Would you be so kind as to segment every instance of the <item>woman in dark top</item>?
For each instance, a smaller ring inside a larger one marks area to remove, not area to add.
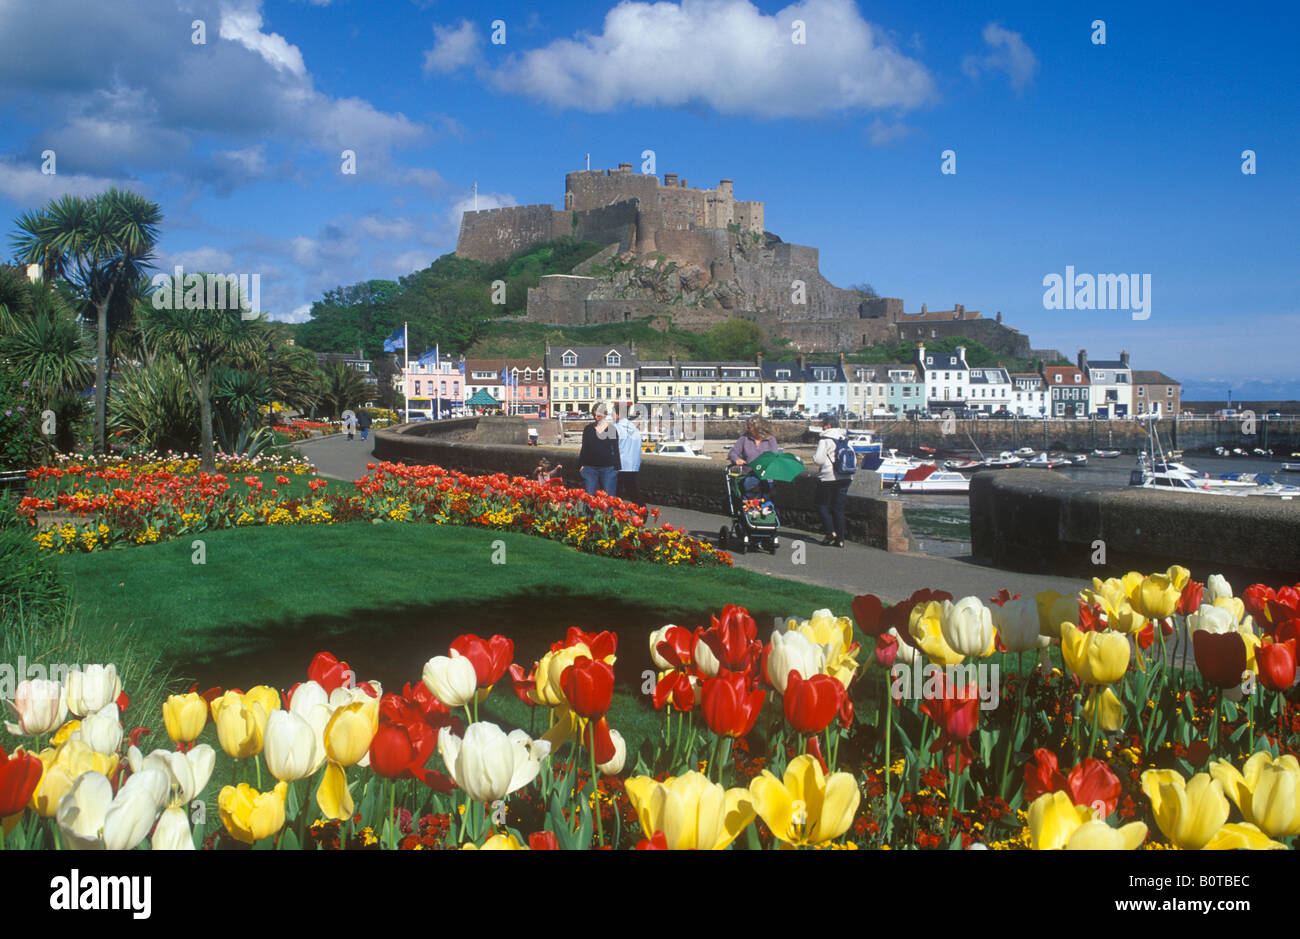
[[[593,495],[599,490],[613,496],[616,491],[617,477],[620,466],[617,433],[613,426],[607,419],[607,410],[605,404],[599,404],[592,410],[595,420],[584,428],[579,459],[579,470],[587,493]]]

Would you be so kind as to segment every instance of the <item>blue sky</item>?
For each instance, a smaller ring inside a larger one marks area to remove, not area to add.
[[[1182,380],[1190,397],[1252,394],[1300,397],[1294,354],[1300,331],[1300,100],[1300,72],[1281,4],[1237,4],[1228,13],[1165,4],[914,2],[687,0],[677,3],[481,4],[421,1],[128,0],[94,5],[64,0],[0,0],[0,216],[7,221],[65,192],[92,193],[110,184],[127,185],[158,201],[166,214],[159,266],[261,274],[263,306],[279,319],[302,319],[311,302],[332,286],[410,273],[450,250],[476,181],[481,207],[562,201],[564,172],[634,162],[653,149],[658,173],[675,172],[701,187],[732,177],[737,198],[765,201],[767,228],[786,240],[820,247],[823,273],[835,284],[869,282],[912,312],[963,304],[1029,332],[1035,346],[1109,359],[1129,350],[1135,367],[1160,369]],[[1075,272],[1151,274],[1151,316],[1136,322],[1127,310],[1045,310],[1043,277]],[[1255,151],[1256,174],[1242,174],[1242,150]],[[356,174],[341,173],[343,150],[356,153]],[[939,172],[947,149],[956,153],[956,174]],[[1105,21],[1105,45],[1093,43],[1093,20]],[[493,43],[494,19],[505,23],[504,43]],[[795,19],[804,22],[804,43],[793,42]]]

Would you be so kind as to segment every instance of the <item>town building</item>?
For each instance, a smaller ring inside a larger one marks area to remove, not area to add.
[[[966,409],[969,389],[970,371],[965,358],[966,347],[957,347],[954,353],[929,352],[922,343],[917,343],[915,361],[922,375],[927,410],[937,415],[949,410],[956,412]]]
[[[892,364],[886,366],[887,388],[886,409],[899,418],[914,412],[923,412],[926,406],[925,383],[919,367],[908,363]]]
[[[992,414],[1004,409],[1010,410],[1012,387],[1010,376],[1006,369],[1000,366],[994,367],[974,367],[969,369],[968,396],[966,402],[968,408],[986,414]]]
[[[561,415],[572,412],[589,413],[596,403],[631,405],[635,398],[635,380],[638,364],[634,341],[628,346],[554,346],[546,343],[544,364],[548,385],[548,397],[553,415]]]
[[[466,396],[473,397],[478,390],[484,390],[499,403],[503,413],[523,415],[548,415],[548,385],[543,364],[540,360],[517,358],[488,358],[484,359],[467,359],[466,364]]]
[[[848,384],[843,353],[838,362],[826,363],[807,363],[804,356],[799,356],[799,364],[803,368],[805,388],[804,399],[808,414],[815,416],[829,413],[843,419],[847,411],[848,393]]]
[[[1132,375],[1127,351],[1122,351],[1118,360],[1099,360],[1089,361],[1086,350],[1080,350],[1078,354],[1078,368],[1086,375],[1089,386],[1089,413],[1099,418],[1128,418],[1133,412],[1133,398]]]
[[[760,353],[756,358],[761,372],[762,416],[773,416],[773,412],[780,412],[788,415],[801,414],[806,410],[805,394],[806,387],[801,363],[766,361]]]
[[[1074,366],[1042,366],[1043,379],[1048,389],[1048,402],[1050,406],[1050,416],[1058,418],[1083,418],[1089,415],[1090,392],[1086,373]]]
[[[668,361],[644,362],[639,364],[637,373],[636,402],[648,416],[655,417],[691,409],[692,413],[720,417],[733,417],[759,413],[763,404],[760,365],[755,362],[681,362],[671,353]]]
[[[463,357],[439,356],[435,350],[430,350],[410,361],[392,377],[396,392],[408,398],[406,405],[413,415],[417,414],[432,419],[446,415],[445,411],[461,408],[468,396],[465,391],[465,361]]]
[[[1181,412],[1181,383],[1159,371],[1151,370],[1133,370],[1132,379],[1134,410],[1135,414],[1152,414],[1162,417],[1178,416]]]
[[[847,367],[848,387],[848,398],[847,409],[849,414],[862,418],[869,418],[876,412],[885,412],[888,408],[889,366],[882,364],[873,365],[851,365]]]
[[[1038,418],[1050,416],[1050,406],[1048,389],[1043,376],[1035,372],[1020,372],[1011,374],[1013,389],[1011,403],[1007,406],[1014,416]]]

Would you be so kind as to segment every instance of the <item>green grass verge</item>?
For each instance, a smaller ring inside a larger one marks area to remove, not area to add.
[[[378,678],[389,691],[419,680],[425,660],[447,651],[450,641],[463,632],[501,633],[515,640],[517,662],[530,664],[573,625],[589,630],[607,628],[619,633],[618,687],[610,723],[624,733],[632,750],[661,724],[641,686],[650,662],[646,640],[649,631],[670,622],[689,627],[707,624],[709,614],[732,602],[750,609],[765,640],[777,615],[807,616],[822,606],[847,616],[851,597],[844,592],[733,569],[675,568],[587,555],[556,543],[526,535],[419,523],[352,523],[314,527],[259,527],[203,534],[204,564],[195,564],[195,539],[62,557],[58,562],[74,592],[78,623],[89,641],[126,628],[186,682],[244,688],[265,683],[284,689],[306,677],[306,667],[316,651],[327,650],[349,662],[361,680]],[[504,681],[481,708],[480,717],[528,728],[530,715]]]

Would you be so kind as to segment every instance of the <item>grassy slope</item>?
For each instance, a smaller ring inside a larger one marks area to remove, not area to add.
[[[502,633],[516,640],[516,661],[528,666],[572,625],[619,632],[618,693],[610,717],[634,748],[660,725],[641,687],[649,662],[647,632],[670,621],[694,628],[731,601],[749,608],[766,640],[775,615],[808,616],[820,606],[848,614],[849,594],[733,569],[672,568],[585,555],[563,545],[530,536],[424,524],[352,523],[310,528],[254,528],[205,534],[206,564],[192,564],[192,539],[136,548],[63,557],[60,562],[75,591],[79,619],[89,638],[126,626],[186,679],[233,688],[268,683],[283,689],[304,678],[312,654],[325,648],[351,664],[360,679],[379,678],[390,691],[419,680],[423,663],[463,632]],[[508,680],[495,690],[480,715],[528,728],[528,712],[510,691]],[[491,563],[497,539],[504,548],[506,564]]]

